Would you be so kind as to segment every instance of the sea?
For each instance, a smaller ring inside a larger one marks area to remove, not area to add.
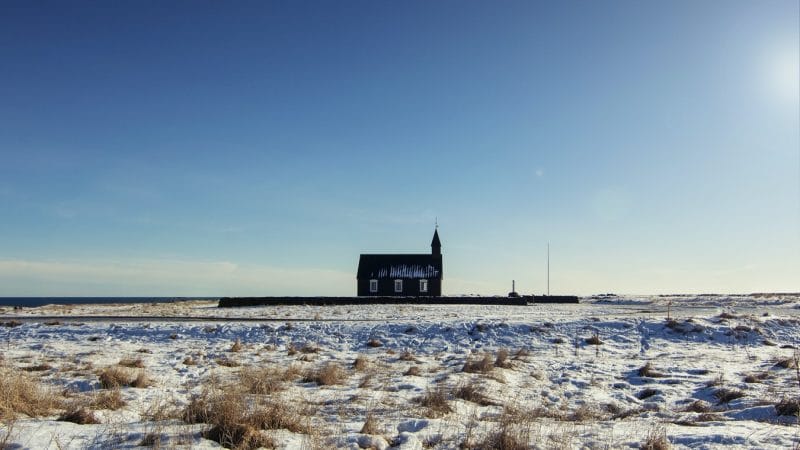
[[[218,300],[220,297],[0,297],[0,306],[36,307],[51,304],[124,304],[147,303],[165,303],[192,300]]]

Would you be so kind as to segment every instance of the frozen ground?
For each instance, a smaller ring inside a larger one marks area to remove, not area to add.
[[[133,448],[143,444],[171,448],[219,448],[219,444],[205,437],[210,425],[186,423],[185,406],[213,389],[244,391],[245,408],[287,404],[301,426],[262,426],[277,448],[459,448],[499,448],[497,437],[526,442],[532,448],[638,448],[649,437],[666,436],[673,448],[794,448],[800,440],[796,415],[780,415],[775,406],[783,400],[797,400],[800,395],[794,348],[800,346],[800,296],[615,297],[584,299],[580,305],[482,306],[383,306],[215,308],[215,302],[191,301],[170,304],[49,306],[18,311],[0,307],[0,323],[21,315],[29,319],[0,329],[3,377],[23,373],[41,382],[66,403],[84,401],[100,423],[83,425],[57,420],[64,412],[57,409],[37,417],[4,417],[0,435],[13,448]],[[122,362],[134,366],[120,369],[149,377],[149,388],[122,387],[119,392],[126,405],[113,411],[88,400],[103,394],[98,374]],[[70,317],[93,315],[231,317],[229,322],[74,321]],[[243,379],[256,368],[284,374],[275,389],[252,390]],[[331,363],[339,364],[344,370],[331,385],[309,375]],[[266,318],[269,322],[236,322],[236,318]],[[36,320],[36,316],[64,316],[63,320]],[[368,420],[373,428],[360,432]]]

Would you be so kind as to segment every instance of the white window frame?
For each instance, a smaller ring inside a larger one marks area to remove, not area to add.
[[[369,292],[372,293],[377,293],[378,291],[378,280],[376,279],[373,279],[369,280]]]
[[[429,288],[428,280],[426,279],[420,279],[419,289],[420,293],[427,293]]]
[[[403,291],[403,280],[401,279],[395,279],[394,282],[394,292],[397,293],[402,293]]]

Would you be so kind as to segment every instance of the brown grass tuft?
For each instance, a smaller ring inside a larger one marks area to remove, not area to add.
[[[647,362],[645,365],[638,369],[638,376],[642,377],[658,378],[666,376],[663,373],[656,371],[651,362]]]
[[[800,399],[789,399],[785,398],[775,405],[775,410],[779,416],[798,416],[800,413]]]
[[[140,358],[122,358],[118,363],[119,366],[127,367],[132,368],[144,368],[145,366],[143,360]]]
[[[239,381],[241,386],[249,393],[263,395],[272,394],[284,390],[286,387],[284,378],[285,372],[275,368],[260,368],[244,367],[239,374]]]
[[[97,424],[101,422],[94,416],[94,412],[84,406],[76,404],[71,404],[62,415],[58,417],[57,421],[64,421],[82,425],[89,424]]]
[[[497,350],[494,366],[496,367],[505,368],[511,368],[511,362],[509,359],[510,354],[508,350],[504,348]]]
[[[366,414],[365,421],[359,433],[364,434],[374,435],[378,435],[382,434],[376,415],[371,411]]]
[[[118,410],[127,404],[122,397],[119,388],[111,390],[98,391],[91,396],[88,406],[97,409]]]
[[[496,404],[489,400],[483,393],[484,389],[474,380],[469,382],[458,385],[453,392],[454,397],[477,404],[481,406],[488,406]]]
[[[640,448],[643,450],[667,450],[670,448],[670,444],[666,434],[666,430],[664,426],[656,426],[649,431],[646,437],[645,442],[641,444]]]
[[[240,340],[240,339],[237,338],[235,342],[232,345],[230,349],[231,352],[240,352],[243,348],[243,346]]]
[[[376,347],[381,347],[384,345],[383,344],[380,340],[376,339],[370,339],[367,343],[368,346],[371,347],[375,348]]]
[[[600,339],[598,334],[594,334],[590,337],[585,339],[585,342],[590,345],[602,345],[603,343]]]
[[[117,389],[121,387],[125,387],[146,388],[152,385],[145,371],[140,369],[133,374],[127,370],[120,367],[107,367],[100,372],[99,379],[102,389]]]
[[[330,362],[323,366],[307,371],[303,378],[303,382],[313,382],[323,386],[341,384],[347,377],[347,372],[338,363]]]
[[[714,392],[714,396],[718,399],[719,404],[727,403],[731,401],[742,397],[745,395],[742,391],[735,389],[724,388],[720,388]]]
[[[364,355],[359,354],[355,359],[353,363],[353,368],[357,371],[362,372],[360,371],[365,371],[369,366],[369,359]]]
[[[468,358],[464,365],[462,369],[463,372],[474,373],[486,373],[491,372],[494,368],[494,360],[489,354],[485,354],[480,358]]]
[[[696,400],[688,405],[685,409],[686,412],[707,413],[712,411],[711,405],[707,402],[700,400]]]
[[[42,364],[37,364],[32,366],[24,367],[23,370],[30,372],[42,371],[46,371],[51,369],[53,368],[50,364],[44,363],[40,363]]]
[[[397,358],[402,361],[414,362],[416,361],[416,357],[410,351],[406,350]]]
[[[426,416],[432,418],[441,417],[453,411],[450,405],[449,405],[447,393],[443,385],[441,384],[431,390],[430,386],[423,395],[415,399],[416,402],[426,410]]]
[[[410,366],[404,373],[405,376],[419,376],[420,374],[420,370],[418,366]]]
[[[6,368],[0,368],[0,419],[7,419],[12,418],[19,414],[24,414],[30,417],[45,415],[60,407],[62,402],[59,396],[55,395],[54,391],[24,372]]]

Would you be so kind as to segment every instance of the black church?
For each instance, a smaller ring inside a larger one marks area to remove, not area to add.
[[[431,245],[431,254],[361,254],[357,274],[357,286],[358,296],[403,296],[424,297],[428,296],[437,297],[441,296],[441,287],[443,279],[441,245],[437,229],[434,233]]]

